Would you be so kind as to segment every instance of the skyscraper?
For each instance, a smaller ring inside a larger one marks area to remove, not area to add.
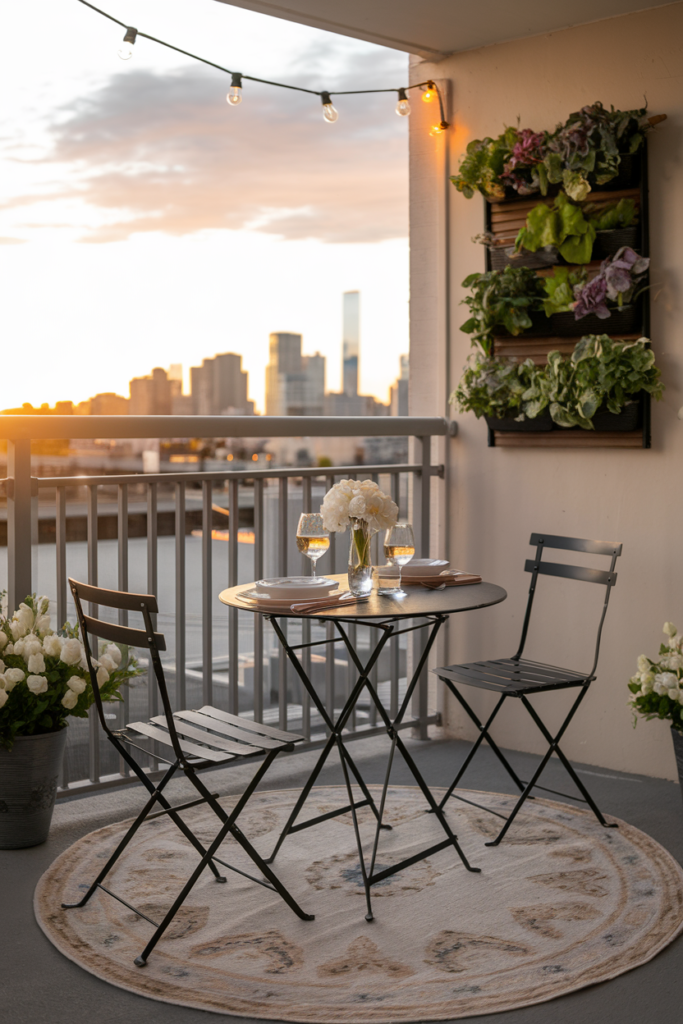
[[[360,295],[358,291],[352,291],[343,293],[343,384],[342,389],[344,394],[348,396],[354,396],[358,394],[359,375],[360,319]]]
[[[290,416],[297,415],[322,415],[324,408],[325,358],[318,353],[312,356],[301,356],[302,335],[280,332],[270,334],[269,349],[269,363],[266,369],[266,415]]]
[[[231,353],[223,353],[209,359],[204,359],[201,367],[190,367],[192,403],[192,410],[195,415],[220,415],[233,414],[246,415],[253,412],[253,404],[247,399],[248,375],[242,368],[242,356]]]

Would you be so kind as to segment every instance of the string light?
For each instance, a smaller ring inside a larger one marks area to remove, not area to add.
[[[410,114],[410,102],[406,94],[406,90],[402,88],[398,90],[398,101],[395,109],[398,116],[406,116]]]
[[[174,45],[131,27],[86,0],[78,0],[80,3],[125,29],[124,41],[117,52],[123,61],[131,58],[137,37],[144,38],[211,67],[223,73],[231,75],[231,85],[225,100],[234,107],[242,101],[242,80],[247,80],[320,97],[323,108],[323,118],[331,124],[338,120],[338,112],[332,103],[331,94],[326,90],[316,90],[261,78],[233,71]],[[432,102],[434,98],[438,99],[441,117],[441,122],[431,128],[430,135],[440,135],[450,126],[446,120],[441,92],[433,79],[413,85],[398,88],[347,90],[335,93],[335,95],[363,95],[379,93],[397,93],[398,99],[395,110],[399,116],[409,115],[411,108],[407,93],[410,89],[421,89],[423,102]]]
[[[338,118],[338,113],[332,103],[330,93],[326,91],[322,91],[320,95],[323,107],[323,116],[326,121],[330,123],[336,122]]]
[[[228,103],[231,105],[238,105],[242,100],[242,75],[239,73],[232,73],[231,87],[230,88],[226,98]]]
[[[137,29],[131,27],[127,27],[123,42],[118,51],[118,56],[123,60],[129,60],[133,53],[133,49],[137,35]]]

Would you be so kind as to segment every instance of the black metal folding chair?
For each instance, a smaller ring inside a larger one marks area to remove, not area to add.
[[[135,963],[141,968],[207,866],[218,882],[226,882],[215,865],[221,865],[279,894],[293,911],[303,920],[313,920],[314,916],[305,913],[241,831],[237,823],[240,814],[279,751],[291,751],[304,737],[259,724],[208,706],[192,711],[172,711],[159,652],[166,649],[163,635],[154,631],[152,616],[159,612],[155,596],[106,590],[68,579],[73,595],[100,722],[109,740],[149,792],[149,799],[81,900],[72,904],[61,904],[66,909],[84,906],[98,888],[113,897],[154,926],[155,931]],[[145,820],[167,814],[200,855],[199,862],[161,922],[157,923],[103,885],[104,879]],[[134,722],[119,730],[111,730],[104,713],[92,660],[98,653],[91,650],[90,636],[130,646],[148,648],[164,712],[147,722]],[[227,813],[197,775],[200,770],[240,759],[264,757],[263,762],[231,812]],[[216,836],[207,849],[177,812],[205,802],[212,808],[220,823]],[[83,612],[82,601],[128,612],[141,612],[145,629],[108,623]],[[235,839],[266,879],[257,878],[217,857],[216,853],[228,834]],[[197,799],[172,807],[162,792],[178,769],[182,771],[200,795]],[[132,748],[170,766],[156,785],[130,752]],[[170,748],[168,756],[159,755],[158,746]],[[156,803],[162,808],[151,813]]]
[[[477,739],[439,806],[443,808],[449,798],[463,799],[454,791],[485,739],[522,794],[508,817],[481,806],[504,820],[504,825],[496,838],[484,845],[495,846],[499,844],[521,808],[534,788],[588,804],[601,824],[606,827],[618,827],[606,821],[590,794],[558,745],[595,677],[599,654],[602,630],[611,592],[616,582],[615,564],[622,551],[622,544],[532,533],[529,543],[537,548],[535,558],[525,562],[525,571],[532,575],[519,649],[512,658],[482,661],[439,668],[434,671],[451,691],[479,730]],[[598,628],[593,665],[587,674],[521,658],[528,632],[532,607],[539,575],[552,576],[605,585],[605,597]],[[490,735],[490,728],[507,698],[519,698],[549,745],[548,750],[528,783],[521,780]],[[557,733],[553,736],[528,699],[530,694],[579,687],[579,693]],[[553,753],[557,755],[582,795],[577,797],[539,786],[537,781]],[[544,550],[549,548],[603,555],[610,558],[610,569],[601,570],[560,563],[542,561]],[[466,701],[456,684],[476,687],[498,693],[500,698],[484,724]]]

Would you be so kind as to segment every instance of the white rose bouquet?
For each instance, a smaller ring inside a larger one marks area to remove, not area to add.
[[[321,510],[324,528],[331,532],[345,532],[348,526],[352,531],[349,558],[349,586],[353,592],[361,594],[370,592],[372,572],[370,546],[372,536],[380,530],[386,530],[397,523],[398,508],[391,498],[382,492],[377,484],[372,481],[341,480],[328,491],[324,498]]]
[[[34,595],[28,596],[11,617],[0,617],[0,746],[10,750],[16,737],[57,731],[65,726],[67,715],[85,718],[94,698],[83,646],[78,636],[78,627],[73,627],[68,623],[57,633],[50,628],[49,598]],[[130,650],[122,645],[102,644],[98,659],[93,659],[100,694],[104,702],[122,701],[119,687],[142,672]]]
[[[634,726],[637,721],[637,713],[648,719],[658,718],[670,721],[673,728],[683,734],[683,634],[679,633],[673,623],[668,622],[664,624],[663,631],[669,639],[660,645],[659,660],[654,661],[641,654],[637,662],[637,672],[629,681],[630,698],[629,703],[634,713]]]

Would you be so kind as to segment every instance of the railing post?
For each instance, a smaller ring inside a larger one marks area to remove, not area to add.
[[[32,527],[31,504],[31,443],[29,439],[8,440],[7,449],[7,475],[14,481],[8,489],[7,510],[8,578],[8,610],[11,614],[32,590]]]
[[[413,497],[413,516],[416,547],[420,557],[430,558],[431,508],[431,435],[416,436],[416,461],[421,462],[421,470],[415,478]],[[429,739],[427,726],[429,671],[425,664],[412,699],[412,714],[419,722],[414,732],[417,738],[424,740]],[[428,640],[428,630],[426,627],[413,634],[413,664],[418,662],[420,654]]]

